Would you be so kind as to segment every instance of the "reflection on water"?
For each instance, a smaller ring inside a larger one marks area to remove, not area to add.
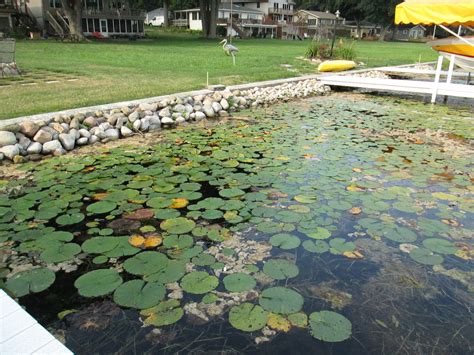
[[[204,270],[221,281],[214,292],[219,297],[212,307],[202,303],[202,296],[182,291],[179,284],[167,285],[184,307],[185,315],[178,323],[162,327],[144,326],[138,311],[116,305],[110,295],[93,298],[80,297],[73,285],[77,277],[99,267],[92,262],[93,255],[70,256],[80,260],[74,269],[56,272],[56,280],[48,290],[20,298],[22,304],[76,353],[159,353],[192,352],[326,354],[404,353],[409,354],[468,354],[474,351],[474,321],[472,312],[474,284],[473,214],[474,209],[471,141],[474,137],[471,112],[440,107],[433,111],[427,106],[401,100],[336,95],[279,105],[246,113],[237,120],[215,125],[189,127],[164,133],[164,141],[156,145],[156,134],[140,141],[141,147],[120,145],[93,158],[75,157],[76,163],[85,160],[85,166],[68,169],[80,173],[60,175],[60,196],[81,193],[81,197],[118,190],[132,189],[138,192],[110,213],[113,217],[90,215],[81,223],[60,227],[53,218],[44,225],[72,232],[78,245],[94,236],[146,234],[142,228],[160,231],[160,222],[180,216],[195,220],[199,231],[192,231],[194,241],[206,251],[189,254],[185,271]],[[296,291],[305,298],[302,310],[305,314],[327,310],[343,314],[352,324],[352,335],[345,341],[333,343],[314,339],[312,325],[282,330],[269,327],[249,333],[235,329],[228,321],[229,308],[244,302],[257,304],[261,290],[279,285]],[[159,197],[184,198],[190,205],[170,210],[169,206],[155,207],[155,218],[120,223],[122,214],[150,205],[147,201]],[[256,290],[230,296],[222,282],[225,275],[234,272],[250,273],[257,282]],[[263,267],[268,260],[285,260],[297,266],[297,276],[277,279]],[[54,161],[40,171],[29,185],[51,190],[53,186],[40,178],[72,165],[57,165]],[[186,239],[171,240],[164,232],[165,245],[157,249],[179,260]],[[34,263],[45,265],[32,251],[9,256],[7,263],[10,269],[35,257]],[[125,257],[112,257],[106,262],[119,271],[125,281],[138,278],[123,270]],[[59,321],[56,314],[65,310],[74,310]],[[78,191],[75,184],[88,187],[90,191]],[[94,166],[101,172],[88,179],[86,174],[94,174]],[[26,242],[16,237],[13,247]],[[84,211],[82,204],[76,204],[77,211]]]

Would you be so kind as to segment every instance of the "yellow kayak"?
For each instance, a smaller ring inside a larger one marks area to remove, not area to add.
[[[328,60],[330,61],[325,61],[321,63],[318,67],[318,71],[321,72],[335,72],[349,70],[355,68],[357,64],[353,61],[343,60]]]

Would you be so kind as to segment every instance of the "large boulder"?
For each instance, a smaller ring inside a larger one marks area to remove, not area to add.
[[[16,145],[7,145],[0,148],[0,154],[3,154],[5,158],[7,158],[11,160],[13,160],[14,157],[20,154],[20,151],[18,145],[14,144]]]
[[[35,135],[33,138],[33,140],[42,144],[43,144],[52,140],[53,139],[53,135],[49,130],[45,128],[41,128]]]
[[[42,144],[38,142],[33,142],[28,146],[27,151],[28,154],[40,154],[42,151]]]
[[[63,133],[59,135],[59,140],[64,148],[64,149],[69,151],[70,150],[74,149],[75,143],[76,138],[74,134],[71,134]]]
[[[42,153],[45,154],[51,154],[58,150],[63,150],[62,146],[59,140],[53,140],[43,144],[43,148]]]
[[[16,144],[16,137],[14,133],[7,131],[0,131],[0,147],[9,146],[7,145],[12,145]]]
[[[33,138],[40,128],[40,126],[36,123],[32,121],[25,121],[20,124],[20,132],[24,134],[26,136],[30,138]]]

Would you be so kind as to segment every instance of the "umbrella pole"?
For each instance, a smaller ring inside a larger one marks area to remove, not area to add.
[[[438,58],[437,66],[436,70],[435,79],[433,87],[433,90],[431,99],[431,103],[435,103],[437,101],[436,100],[438,89],[441,73],[442,66],[444,57],[441,54]]]

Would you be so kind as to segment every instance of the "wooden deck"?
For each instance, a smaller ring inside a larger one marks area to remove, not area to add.
[[[19,305],[2,290],[0,290],[0,354],[5,355],[41,354],[54,355],[69,355],[73,353],[68,349],[52,335]]]

